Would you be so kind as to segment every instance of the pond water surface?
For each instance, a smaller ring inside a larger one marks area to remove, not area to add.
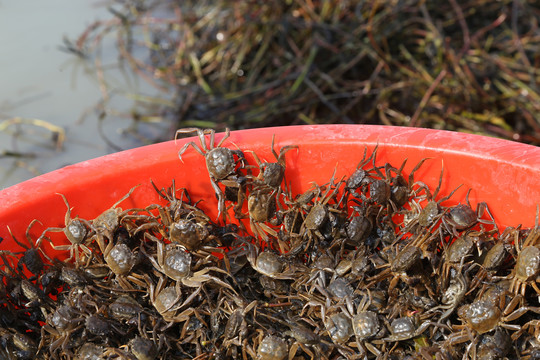
[[[85,0],[0,0],[0,92],[0,189],[67,165],[104,155],[109,153],[142,145],[140,141],[121,130],[130,127],[129,107],[132,102],[122,95],[113,101],[115,109],[124,109],[125,115],[111,116],[112,110],[102,123],[102,132],[108,140],[98,133],[99,112],[95,108],[102,98],[92,61],[85,61],[70,53],[61,50],[64,35],[74,41],[93,21],[110,19],[114,16],[107,10],[108,3]],[[101,50],[107,78],[124,92],[135,93],[148,90],[135,79],[124,79],[124,72],[118,71],[116,64],[117,55],[112,37],[105,40]],[[57,148],[56,133],[44,128],[43,124],[56,126],[64,130],[66,138],[61,148]]]

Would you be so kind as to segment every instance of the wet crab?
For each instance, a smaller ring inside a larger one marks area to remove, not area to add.
[[[405,214],[404,225],[404,231],[407,232],[412,231],[417,227],[430,229],[436,225],[439,220],[443,217],[447,210],[441,208],[441,203],[449,199],[462,186],[460,185],[457,187],[446,196],[437,200],[435,200],[439,194],[442,183],[444,167],[442,167],[438,184],[433,193],[432,194],[427,185],[420,181],[416,182],[419,188],[415,190],[415,198],[410,201],[412,211],[407,211]],[[420,204],[424,199],[429,201],[423,208]],[[418,196],[423,190],[424,194]]]
[[[355,171],[350,175],[346,182],[345,189],[345,197],[344,195],[345,203],[349,194],[353,194],[353,196],[361,197],[356,192],[359,188],[361,191],[373,181],[373,179],[370,173],[374,169],[366,170],[365,171],[364,167],[375,158],[377,152],[378,146],[377,144],[368,158],[367,156],[367,147],[364,148],[364,152],[362,158],[358,164]]]
[[[467,192],[465,200],[466,204],[460,204],[450,207],[442,218],[442,227],[447,233],[455,236],[459,235],[458,231],[469,229],[473,226],[478,223],[491,225],[494,232],[498,232],[498,229],[486,203],[482,202],[478,203],[476,207],[476,211],[472,209],[469,199],[470,189]],[[491,220],[482,219],[484,212],[486,212]]]
[[[404,179],[402,172],[407,160],[404,161],[399,169],[396,169],[387,162],[384,166],[384,175],[375,164],[375,158],[373,158],[373,168],[379,178],[371,181],[369,190],[370,194],[370,200],[375,203],[384,206],[389,205],[389,211],[397,212],[408,200],[413,191],[414,181],[414,174],[428,158],[422,159],[413,169],[409,175],[408,181]],[[391,176],[393,171],[396,176]]]
[[[34,339],[26,334],[20,332],[14,331],[9,331],[5,329],[1,328],[0,330],[0,334],[3,344],[2,349],[7,354],[5,355],[0,351],[0,355],[4,355],[6,359],[10,359],[25,360],[35,359],[38,351],[38,347]]]
[[[155,269],[172,279],[188,287],[200,288],[202,284],[208,281],[212,281],[224,287],[234,291],[230,284],[219,278],[210,274],[211,271],[228,275],[228,272],[220,268],[208,266],[201,270],[192,273],[192,261],[191,254],[187,252],[179,245],[172,243],[165,245],[162,240],[158,239],[147,233],[146,236],[154,242],[157,250],[156,257],[146,254]]]
[[[336,265],[336,259],[327,251],[323,251],[315,258],[311,264],[309,271],[299,275],[295,282],[293,284],[294,287],[298,288],[302,287],[307,289],[308,287],[310,294],[316,286],[323,289],[327,287],[330,276],[335,273],[334,269]]]
[[[183,305],[182,300],[183,298],[181,288],[181,282],[180,282],[167,286],[167,280],[163,277],[159,277],[158,283],[156,285],[147,274],[145,275],[145,279],[148,285],[150,298],[150,302],[158,313],[168,322],[181,321],[185,321],[185,317],[179,317],[177,312]]]
[[[158,350],[156,346],[152,340],[137,336],[131,340],[128,345],[130,352],[134,355],[137,360],[152,360],[158,358]]]
[[[516,309],[517,306],[522,300],[521,296],[514,296],[509,303],[505,305],[506,292],[502,292],[500,296],[486,297],[478,299],[471,303],[461,306],[458,310],[458,317],[462,320],[464,325],[458,326],[454,326],[455,329],[465,328],[466,330],[471,329],[477,334],[482,334],[487,333],[495,329],[499,326],[510,330],[517,331],[521,330],[521,325],[510,323],[530,311],[540,314],[540,308],[526,306],[522,306]],[[460,332],[454,332],[446,341],[453,345],[472,339],[470,332],[464,330]]]
[[[251,312],[256,313],[258,303],[256,300],[249,302],[242,297],[238,296],[225,290],[223,299],[225,299],[222,312],[229,314],[224,330],[224,340],[222,344],[224,351],[227,355],[234,355],[236,358],[237,347],[243,347],[242,351],[245,351],[246,339],[249,333],[249,326],[247,326],[252,324],[251,315],[249,321],[247,315]]]
[[[289,355],[288,346],[286,341],[280,337],[271,335],[266,335],[260,343],[257,349],[257,360],[284,360]]]
[[[392,321],[390,325],[390,336],[384,338],[385,341],[392,342],[396,341],[396,342],[408,340],[419,336],[428,329],[431,324],[428,320],[418,325],[418,319],[415,317],[400,317]]]
[[[128,295],[123,295],[116,298],[114,302],[110,303],[108,306],[108,311],[109,317],[121,322],[125,322],[129,324],[138,324],[146,315],[144,310],[137,300],[132,297]]]
[[[351,317],[343,311],[339,311],[326,317],[324,321],[328,332],[332,341],[337,344],[343,344],[347,342],[354,334]]]
[[[65,228],[51,227],[46,229],[35,243],[40,243],[47,232],[63,232],[70,243],[69,245],[52,245],[53,249],[62,251],[69,250],[70,254],[69,260],[74,259],[77,267],[80,260],[79,251],[80,248],[87,256],[91,256],[92,252],[85,243],[88,239],[89,231],[91,227],[90,223],[86,220],[77,217],[74,219],[71,218],[71,209],[67,200],[63,194],[59,194],[62,198],[67,208],[64,220],[65,224]]]
[[[250,225],[252,231],[254,235],[259,237],[265,241],[268,241],[268,237],[267,233],[277,238],[277,232],[267,224],[276,216],[276,191],[266,187],[254,189],[248,196],[248,210]]]
[[[466,259],[471,255],[476,247],[480,253],[481,244],[492,236],[492,232],[467,231],[452,242],[444,251],[441,273],[442,283],[446,284],[449,277],[449,273],[451,269],[462,269]]]
[[[284,321],[278,319],[274,319],[290,328],[282,334],[294,339],[289,351],[289,359],[294,359],[298,350],[300,349],[313,359],[315,356],[313,350],[320,351],[321,337],[308,327],[300,323],[297,319]]]
[[[44,325],[41,331],[42,342],[38,345],[40,349],[44,346],[47,333],[52,338],[49,342],[49,352],[54,353],[60,351],[69,353],[71,348],[76,345],[72,338],[77,332],[84,327],[83,319],[76,308],[68,304],[65,304],[60,306],[48,316]]]
[[[213,129],[207,130],[203,130],[195,128],[177,129],[175,138],[180,134],[187,134],[197,132],[200,142],[201,148],[194,142],[189,142],[182,147],[178,154],[179,158],[182,159],[182,155],[190,145],[199,153],[205,157],[206,166],[210,176],[211,184],[215,192],[218,199],[218,218],[221,214],[225,218],[225,195],[217,183],[221,183],[226,186],[239,187],[239,177],[236,172],[236,168],[239,163],[244,161],[244,156],[241,150],[232,150],[221,146],[230,135],[230,131],[227,127],[225,136],[220,140],[218,144],[214,147],[215,137],[215,132]],[[210,135],[210,142],[207,147],[205,136],[208,132]],[[235,155],[237,158],[235,161]]]
[[[188,211],[183,218],[172,218],[170,213],[163,209],[158,208],[159,214],[159,219],[155,218],[140,226],[136,231],[136,233],[151,229],[157,229],[163,238],[180,245],[198,257],[204,257],[211,256],[217,259],[215,255],[218,253],[223,255],[223,260],[227,268],[230,267],[228,259],[223,248],[209,245],[219,239],[211,233],[212,225],[210,220],[203,211],[193,205],[183,204],[183,207]],[[150,239],[157,239],[155,236],[151,235]],[[145,237],[151,234],[145,233]]]
[[[487,252],[481,264],[479,264],[480,268],[474,277],[469,288],[468,294],[474,292],[481,283],[487,279],[488,281],[492,280],[495,273],[500,270],[504,263],[510,255],[512,248],[512,241],[516,244],[519,242],[519,231],[520,227],[517,228],[507,227]]]
[[[258,251],[256,246],[247,242],[245,244],[247,248],[247,259],[254,270],[263,275],[280,280],[293,280],[296,278],[295,274],[297,269],[289,264],[289,266],[283,257],[270,250],[266,251]]]
[[[121,217],[126,214],[132,210],[124,211],[117,206],[131,196],[134,191],[139,185],[136,185],[130,189],[126,195],[116,202],[108,209],[95,218],[92,223],[92,229],[95,231],[97,238],[101,251],[105,250],[104,249],[103,237],[106,237],[109,241],[113,240],[115,232],[119,226]]]
[[[253,156],[260,171],[257,177],[253,178],[254,186],[266,186],[279,191],[284,178],[286,165],[285,158],[285,154],[292,149],[298,149],[298,145],[287,145],[282,147],[278,155],[274,148],[275,134],[272,138],[271,149],[272,153],[278,162],[272,163],[266,162],[262,163],[257,155],[254,151],[248,150]]]
[[[530,229],[527,236],[521,245],[519,245],[519,240],[514,243],[517,253],[516,263],[512,272],[512,276],[511,291],[517,294],[520,293],[524,298],[527,286],[530,285],[540,297],[540,288],[537,283],[540,270],[540,249],[538,246],[540,243],[540,228],[539,223],[540,211],[540,207],[538,207],[536,217],[535,226]]]
[[[444,310],[439,319],[438,318],[438,322],[441,322],[449,317],[453,312],[461,303],[465,297],[466,293],[468,289],[468,281],[465,275],[456,270],[454,276],[450,280],[449,284],[441,296],[440,305],[431,308],[426,312],[429,313],[439,310]]]
[[[384,332],[382,332],[382,325],[377,312],[369,310],[372,302],[372,294],[368,289],[368,294],[363,296],[356,310],[356,315],[352,310],[354,309],[348,309],[350,314],[352,315],[352,326],[358,348],[365,356],[368,351],[377,356],[381,355],[381,351],[377,347],[372,344],[370,340],[381,337]]]
[[[392,292],[401,280],[408,284],[412,283],[415,280],[419,279],[430,293],[433,292],[427,282],[424,275],[418,272],[421,267],[422,252],[420,248],[410,244],[399,250],[396,249],[396,254],[391,262],[382,266],[387,268],[377,274],[367,279],[368,283],[367,286],[368,288],[379,282],[389,278],[391,279],[388,288],[388,293]]]
[[[323,240],[327,237],[325,232],[323,235],[323,228],[335,214],[342,214],[343,210],[338,208],[336,204],[330,204],[331,200],[336,200],[336,196],[344,182],[344,178],[341,178],[338,182],[334,184],[334,173],[328,185],[317,187],[319,195],[315,200],[313,205],[307,208],[307,213],[301,226],[300,233],[300,237],[308,240],[302,245],[303,249],[309,249],[312,244],[317,240]],[[333,234],[329,234],[330,238]],[[296,250],[290,250],[294,252]]]
[[[347,244],[357,246],[361,244],[366,239],[373,229],[374,225],[374,220],[371,213],[373,208],[368,206],[366,210],[357,206],[353,206],[353,211],[349,217],[345,227],[344,231],[347,237]]]
[[[510,351],[512,347],[512,340],[508,334],[505,329],[497,328],[493,334],[486,334],[482,335],[479,341],[476,351],[476,358],[479,360],[485,360],[500,359],[505,357]],[[473,353],[471,351],[471,358],[475,358]]]
[[[142,275],[138,274],[133,271],[134,267],[139,263],[138,250],[130,248],[126,243],[120,243],[114,244],[111,240],[103,250],[103,259],[109,268],[115,276],[114,278],[124,290],[133,290],[133,284],[134,284],[140,287],[145,287],[146,285],[143,279]]]
[[[165,208],[169,211],[169,217],[173,219],[180,218],[183,213],[190,212],[191,208],[186,208],[186,203],[191,204],[192,202],[187,189],[183,188],[177,189],[175,185],[175,179],[173,179],[171,186],[166,189],[165,188],[159,189],[157,187],[151,179],[150,181],[153,187],[156,192],[162,199],[166,200],[168,204]],[[180,191],[180,197],[178,197],[177,192]],[[185,202],[184,198],[187,200]]]
[[[26,238],[29,246],[23,243],[18,241],[14,235],[13,235],[9,226],[7,227],[10,234],[14,241],[20,246],[26,250],[21,254],[23,254],[19,259],[17,264],[17,268],[21,271],[24,264],[28,270],[33,274],[36,275],[42,272],[44,268],[44,263],[41,257],[40,252],[49,262],[53,262],[47,255],[40,247],[42,238],[40,237],[40,241],[36,241],[35,244],[30,235],[30,231],[32,227],[39,220],[33,220],[28,227],[26,231]]]
[[[422,158],[419,162],[411,171],[409,174],[408,179],[405,179],[402,173],[404,167],[407,161],[407,159],[404,160],[400,168],[395,171],[396,175],[391,179],[391,189],[390,204],[392,205],[394,213],[399,211],[397,210],[407,203],[409,199],[415,192],[413,188],[416,183],[414,181],[414,176],[415,172],[419,170],[422,165],[429,158]]]

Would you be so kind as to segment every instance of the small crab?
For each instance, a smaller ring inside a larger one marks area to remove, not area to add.
[[[63,232],[70,242],[70,245],[52,245],[53,249],[62,251],[67,250],[71,251],[68,260],[74,259],[77,267],[79,264],[80,259],[79,252],[80,248],[87,256],[91,256],[92,253],[85,243],[88,238],[89,233],[90,223],[84,219],[80,219],[77,217],[73,219],[71,217],[71,209],[66,198],[63,194],[59,194],[63,199],[67,209],[64,220],[65,224],[65,228],[51,227],[46,229],[35,243],[40,243],[47,232]]]
[[[390,342],[396,342],[408,340],[419,336],[428,329],[432,322],[426,321],[418,325],[418,321],[416,317],[400,317],[392,321],[390,325],[390,331],[391,335],[383,339],[384,340]]]
[[[42,272],[44,268],[44,263],[39,253],[41,253],[49,262],[53,262],[47,255],[40,247],[41,243],[41,238],[34,243],[30,235],[30,231],[32,227],[39,220],[33,220],[28,227],[26,231],[26,238],[29,246],[26,245],[18,241],[11,231],[10,227],[8,225],[7,227],[14,241],[20,246],[25,249],[22,256],[19,259],[17,265],[17,269],[22,272],[22,266],[25,265],[28,270],[33,274],[36,275]]]
[[[369,172],[373,170],[365,170],[364,167],[366,165],[373,159],[375,159],[378,147],[378,145],[376,145],[371,155],[367,158],[367,147],[365,147],[362,159],[358,164],[355,171],[351,174],[346,182],[345,189],[345,200],[351,192],[354,196],[358,195],[356,193],[357,188],[362,190],[374,180],[371,176]]]
[[[325,237],[322,232],[324,226],[331,218],[331,213],[340,213],[344,212],[336,207],[338,206],[329,204],[331,200],[334,200],[339,191],[341,186],[344,182],[344,177],[334,185],[334,174],[328,184],[318,188],[317,186],[319,195],[312,206],[308,207],[308,211],[301,226],[300,232],[300,236],[309,240],[304,244],[302,245],[304,249],[308,249],[315,239],[323,240]],[[323,191],[326,186],[326,189]]]
[[[138,262],[137,252],[131,249],[127,244],[123,243],[114,244],[113,242],[109,242],[103,252],[103,257],[110,270],[116,275],[115,278],[119,283],[122,288],[128,290],[132,289],[132,286],[130,282],[140,286],[146,286],[140,275],[132,271],[132,270]]]
[[[210,271],[226,274],[229,272],[219,268],[207,266],[202,270],[192,273],[191,264],[191,254],[187,252],[179,245],[172,243],[165,245],[162,241],[147,233],[146,236],[156,243],[157,251],[156,258],[146,254],[155,269],[172,279],[183,284],[184,286],[191,287],[200,288],[202,284],[208,281],[212,281],[224,287],[234,291],[231,285],[219,278],[209,274]]]
[[[321,340],[320,336],[307,327],[298,323],[297,321],[293,321],[289,320],[287,324],[290,330],[284,332],[283,334],[289,336],[294,339],[294,341],[290,348],[289,353],[289,359],[294,359],[297,352],[300,347],[311,359],[316,358],[312,350],[316,350],[320,351]]]
[[[446,340],[452,345],[471,340],[470,329],[479,335],[490,332],[498,327],[502,327],[514,331],[520,331],[522,327],[518,324],[509,323],[531,311],[537,314],[540,313],[540,308],[535,307],[523,306],[516,309],[517,306],[522,300],[521,296],[514,296],[505,307],[505,299],[508,292],[504,291],[499,296],[485,297],[480,298],[469,304],[461,306],[458,310],[458,315],[464,325],[456,326],[452,326],[456,329],[464,329],[460,332],[456,331]]]
[[[491,280],[493,276],[501,267],[509,256],[512,249],[512,241],[516,244],[519,242],[519,233],[520,225],[517,228],[507,227],[487,252],[481,264],[479,264],[480,268],[471,282],[470,288],[467,294],[473,292],[481,283],[485,279]]]
[[[202,224],[194,219],[180,219],[177,221],[173,222],[168,225],[168,233],[167,235],[169,240],[177,243],[183,246],[187,249],[191,251],[197,250],[202,247],[205,241],[209,239],[210,234],[207,228]]]
[[[410,197],[414,192],[413,188],[416,183],[414,181],[414,175],[428,158],[422,158],[419,162],[410,172],[407,181],[402,174],[403,169],[408,159],[405,159],[400,168],[395,171],[396,175],[392,178],[391,189],[390,204],[392,205],[394,212],[397,212],[399,207],[400,208],[407,203]]]
[[[257,349],[257,360],[285,360],[289,354],[287,342],[282,338],[277,336],[271,335],[266,335],[260,343]]]
[[[258,236],[265,241],[267,241],[268,237],[267,233],[277,238],[277,232],[266,223],[276,216],[276,191],[268,188],[260,188],[252,191],[248,197],[248,210],[251,230],[255,236]]]
[[[450,316],[453,312],[461,303],[465,296],[468,289],[468,282],[466,277],[460,271],[456,271],[454,275],[450,280],[450,282],[448,286],[442,295],[440,302],[440,305],[431,308],[426,312],[429,313],[438,310],[445,310],[441,315],[438,321],[441,322]]]
[[[129,197],[139,185],[136,185],[129,190],[129,192],[116,202],[108,209],[95,218],[92,223],[92,228],[96,233],[97,238],[99,247],[102,252],[104,251],[105,245],[103,241],[103,237],[106,237],[110,241],[114,238],[114,234],[118,227],[120,223],[120,219],[123,215],[132,210],[123,211],[117,206]]]
[[[263,275],[268,276],[274,279],[283,280],[292,280],[296,279],[296,272],[294,268],[287,265],[283,257],[270,250],[258,252],[256,246],[245,241],[247,248],[247,259],[254,270]]]
[[[183,306],[182,299],[181,282],[178,282],[174,285],[166,286],[167,282],[166,278],[160,276],[156,285],[155,285],[149,276],[145,274],[145,279],[148,285],[149,289],[150,301],[159,314],[167,321],[171,322],[177,320],[177,311]]]
[[[388,293],[392,292],[398,284],[401,279],[407,283],[417,276],[408,273],[420,264],[422,255],[422,251],[418,247],[408,244],[408,245],[397,251],[395,258],[388,264],[382,265],[387,268],[380,272],[376,275],[367,279],[369,283],[366,285],[369,289],[373,285],[389,278],[391,279],[388,288]]]
[[[104,252],[104,258],[110,268],[115,274],[120,275],[124,275],[128,274],[136,263],[136,257],[132,250],[124,243],[114,245],[111,241],[107,247]]]
[[[239,296],[230,294],[225,291],[225,295],[227,299],[224,303],[223,312],[229,314],[224,330],[224,341],[222,345],[225,349],[228,349],[227,354],[229,354],[236,351],[236,347],[242,346],[245,344],[245,340],[248,334],[248,323],[252,321],[247,321],[247,314],[252,311],[256,314],[256,310],[258,302],[255,300],[249,302]]]
[[[373,219],[371,215],[371,207],[368,207],[367,210],[363,210],[358,207],[353,206],[353,211],[349,217],[346,223],[344,231],[347,237],[347,243],[351,245],[357,246],[363,243],[369,235],[373,229],[374,225]]]
[[[102,359],[106,352],[105,349],[101,346],[97,345],[93,343],[86,343],[80,347],[77,352],[77,358],[82,359]]]
[[[475,247],[477,248],[479,253],[481,253],[480,248],[480,244],[485,241],[484,239],[491,236],[491,232],[467,231],[452,242],[444,251],[444,260],[442,263],[441,275],[443,284],[446,284],[449,277],[449,273],[451,269],[462,268],[466,258],[472,255]]]
[[[337,344],[342,344],[347,342],[354,334],[351,318],[349,315],[343,312],[338,312],[329,316],[325,319],[326,327],[333,342]]]
[[[503,329],[499,328],[495,330],[493,334],[483,334],[480,339],[478,346],[476,350],[476,359],[481,360],[485,360],[498,359],[505,358],[512,348],[512,340],[508,333]],[[475,358],[475,354],[471,352],[471,358],[474,359]]]
[[[116,300],[108,305],[108,316],[118,321],[136,324],[145,315],[143,314],[144,310],[137,300],[127,295],[122,295],[124,296],[119,296]]]
[[[188,212],[192,209],[188,208],[186,210],[186,204],[191,204],[191,199],[188,192],[185,188],[176,189],[175,182],[173,178],[171,186],[167,188],[158,189],[154,182],[151,179],[150,182],[154,189],[160,197],[168,202],[167,208],[169,211],[171,218],[175,219],[180,218],[180,215],[185,212]],[[177,192],[179,189],[181,193],[180,197],[177,196]],[[183,200],[185,196],[187,202]]]
[[[131,354],[133,354],[137,360],[152,360],[158,358],[158,350],[155,344],[152,340],[137,336],[129,342],[128,346],[130,350]]]
[[[69,305],[65,304],[60,306],[47,316],[46,320],[41,330],[42,340],[39,346],[40,350],[44,345],[46,336],[44,335],[49,334],[54,339],[49,346],[49,350],[52,354],[61,349],[64,351],[72,347],[73,335],[84,326],[83,323],[84,318],[80,316],[76,308]]]
[[[260,171],[257,177],[253,179],[256,186],[267,186],[278,191],[284,178],[286,165],[285,158],[285,154],[292,149],[298,149],[298,145],[287,145],[281,148],[279,155],[277,153],[274,148],[275,135],[273,135],[271,147],[273,156],[278,160],[274,163],[270,163],[266,162],[262,163],[257,155],[254,151],[248,150],[253,156]]]
[[[355,297],[354,290],[349,281],[339,276],[335,276],[326,288],[327,292],[335,298],[339,300],[343,299],[346,301]]]
[[[387,163],[384,166],[385,173],[383,174],[375,164],[375,158],[373,158],[373,166],[374,170],[381,179],[375,179],[371,181],[369,192],[370,192],[370,201],[384,206],[389,205],[389,211],[397,212],[399,208],[406,203],[413,192],[414,180],[414,174],[428,158],[422,159],[414,168],[409,175],[408,181],[405,180],[402,174],[402,171],[407,161],[406,158],[398,170]],[[393,171],[396,176],[391,176]]]
[[[19,359],[24,360],[35,359],[38,351],[38,347],[33,339],[29,336],[23,333],[15,331],[13,333],[6,330],[2,328],[0,333],[1,335],[3,345],[2,348],[10,355],[5,359]],[[4,355],[1,353],[0,351],[0,355]]]
[[[303,274],[298,277],[293,285],[296,286],[307,286],[311,288],[309,291],[311,293],[316,284],[322,288],[326,288],[328,284],[328,280],[329,276],[335,272],[334,269],[336,264],[334,259],[328,252],[324,251],[317,255],[311,264],[309,271]]]
[[[230,135],[230,131],[227,127],[225,136],[220,140],[218,144],[214,147],[215,137],[215,132],[213,129],[205,130],[195,128],[177,129],[175,139],[179,134],[183,134],[196,132],[200,140],[201,148],[194,142],[187,142],[178,153],[179,158],[182,159],[182,155],[190,145],[198,152],[205,157],[206,166],[210,176],[211,184],[215,192],[218,199],[218,218],[221,214],[225,219],[225,197],[224,193],[220,188],[218,183],[222,183],[226,186],[239,187],[239,177],[236,171],[237,164],[244,161],[244,156],[241,150],[232,150],[221,146]],[[210,135],[210,143],[208,147],[204,136],[209,133]],[[237,159],[233,158],[236,154]]]
[[[529,230],[528,234],[523,243],[519,245],[519,240],[514,243],[517,253],[516,263],[512,272],[513,276],[510,291],[525,296],[526,287],[529,285],[540,295],[540,288],[537,283],[540,270],[540,249],[538,246],[540,243],[539,208],[537,208],[537,212],[535,226]]]
[[[353,313],[353,309],[348,309],[352,316],[352,326],[356,341],[358,347],[365,356],[368,350],[373,354],[378,356],[382,352],[374,346],[369,340],[380,337],[382,328],[377,312],[369,310],[372,300],[372,294],[368,289],[368,294],[362,297],[362,298],[356,309],[356,314]]]
[[[439,193],[442,183],[444,168],[442,166],[438,184],[433,193],[432,194],[427,185],[420,181],[416,182],[419,188],[415,190],[416,195],[424,190],[425,194],[415,196],[421,203],[425,198],[429,202],[422,208],[419,203],[413,200],[410,202],[411,206],[416,212],[412,211],[405,214],[405,220],[406,226],[403,231],[411,231],[414,227],[429,228],[433,226],[444,216],[446,209],[442,210],[440,204],[450,198],[462,185],[460,185],[450,192],[450,194],[438,200],[435,200]]]
[[[498,232],[498,229],[486,203],[482,202],[478,203],[476,207],[476,211],[472,209],[469,199],[470,189],[469,189],[466,195],[465,204],[460,204],[450,207],[442,218],[442,228],[444,228],[448,234],[451,234],[455,236],[459,235],[458,230],[465,230],[470,228],[476,224],[479,223],[492,225],[494,232]],[[491,220],[482,219],[484,213],[486,211]]]

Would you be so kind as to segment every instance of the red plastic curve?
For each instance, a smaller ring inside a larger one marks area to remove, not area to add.
[[[428,129],[361,125],[318,125],[266,128],[231,132],[229,140],[225,141],[224,146],[255,151],[261,159],[274,160],[269,146],[275,133],[276,147],[293,144],[300,146],[298,151],[289,151],[286,156],[287,164],[286,179],[292,183],[293,192],[305,191],[313,180],[320,184],[327,182],[335,168],[338,176],[351,174],[362,157],[365,146],[370,153],[378,143],[377,164],[392,163],[396,168],[407,158],[406,175],[423,158],[430,158],[415,174],[415,179],[420,179],[432,188],[436,186],[443,165],[445,169],[441,194],[447,194],[459,185],[464,184],[445,205],[449,205],[464,201],[466,191],[471,187],[470,200],[473,206],[479,201],[485,201],[500,226],[534,226],[536,207],[540,200],[540,148],[515,142],[468,134]],[[0,235],[3,239],[0,249],[15,249],[8,227],[18,239],[23,239],[28,225],[34,219],[41,221],[32,228],[33,239],[48,227],[63,227],[66,207],[59,193],[64,194],[72,208],[71,216],[92,219],[111,206],[135,185],[140,185],[120,207],[142,207],[161,201],[150,183],[151,178],[158,187],[169,187],[175,178],[177,188],[186,187],[193,199],[205,199],[206,209],[215,212],[216,202],[209,180],[203,157],[190,147],[182,156],[183,164],[178,157],[178,152],[187,141],[198,141],[197,137],[152,145],[121,152],[82,162],[32,179],[0,191]],[[215,140],[220,140],[224,134],[218,133]]]

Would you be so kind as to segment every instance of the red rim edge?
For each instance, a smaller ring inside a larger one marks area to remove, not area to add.
[[[324,184],[336,169],[336,176],[351,175],[367,147],[369,153],[378,145],[377,164],[390,163],[398,168],[406,158],[405,171],[407,175],[422,158],[429,158],[415,174],[415,179],[420,179],[432,189],[436,187],[442,167],[444,167],[441,194],[446,195],[458,186],[463,185],[444,206],[464,201],[467,190],[472,189],[469,197],[473,207],[480,201],[485,201],[500,227],[523,225],[527,227],[535,225],[536,204],[540,203],[540,148],[515,142],[476,135],[429,129],[364,125],[317,125],[265,128],[230,132],[231,136],[223,145],[227,147],[255,151],[261,159],[273,160],[270,145],[274,134],[277,149],[285,145],[299,145],[299,151],[289,151],[286,156],[287,163],[286,180],[291,183],[294,192],[306,191],[312,181]],[[8,226],[16,239],[23,240],[29,223],[36,218],[39,222],[32,229],[32,237],[36,239],[46,227],[63,227],[66,207],[59,193],[66,195],[72,210],[72,216],[92,219],[110,207],[133,187],[139,185],[130,198],[118,205],[123,208],[143,207],[161,201],[150,183],[151,178],[159,188],[169,187],[175,178],[177,188],[186,187],[193,199],[205,199],[206,210],[216,209],[216,202],[209,180],[203,157],[190,147],[179,160],[178,151],[189,141],[199,142],[198,138],[188,138],[138,148],[109,155],[72,165],[15,185],[0,191],[0,249],[14,249]],[[216,140],[223,138],[223,133],[217,133]]]

